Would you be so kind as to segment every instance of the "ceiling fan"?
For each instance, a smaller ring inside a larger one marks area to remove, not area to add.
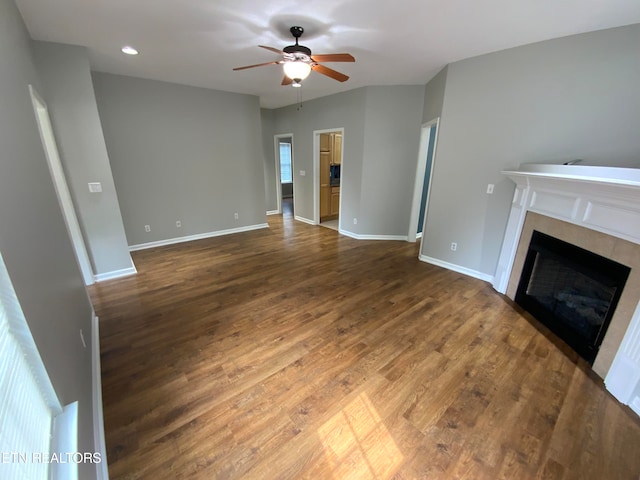
[[[304,31],[303,27],[297,26],[291,26],[290,31],[295,39],[295,44],[287,46],[282,50],[272,47],[260,45],[258,46],[283,56],[281,60],[234,68],[234,71],[269,65],[278,64],[283,65],[284,75],[281,85],[291,85],[295,87],[300,87],[303,80],[310,74],[311,70],[329,77],[341,82],[348,80],[348,76],[321,64],[324,62],[355,62],[355,58],[351,55],[347,53],[327,54],[312,54],[311,50],[307,47],[299,44],[298,40],[302,35]]]

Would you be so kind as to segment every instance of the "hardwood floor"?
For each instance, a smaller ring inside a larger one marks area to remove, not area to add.
[[[609,394],[588,367],[533,320],[483,282],[418,261],[416,245],[403,242],[357,241],[328,229],[296,222],[291,217],[269,216],[270,228],[132,253],[139,275],[92,286],[91,293],[100,321],[104,412],[110,479],[453,479],[637,479],[640,472],[640,421]]]

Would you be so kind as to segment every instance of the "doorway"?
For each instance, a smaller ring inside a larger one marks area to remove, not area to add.
[[[92,268],[71,197],[59,154],[46,104],[33,87],[29,84],[29,89],[41,139],[52,179],[65,222],[73,247],[76,258],[84,280],[85,285],[91,285],[95,281]]]
[[[341,200],[344,132],[344,128],[314,131],[314,209],[315,223],[334,230],[339,231],[340,227],[339,222]]]
[[[414,242],[419,238],[423,238],[423,230],[427,215],[429,195],[432,177],[437,140],[437,134],[439,123],[439,117],[422,125],[414,191],[410,222],[408,236],[408,241]]]
[[[293,134],[279,134],[274,136],[275,158],[276,191],[277,201],[277,212],[286,216],[294,216],[294,185],[293,180],[294,176],[293,141]]]

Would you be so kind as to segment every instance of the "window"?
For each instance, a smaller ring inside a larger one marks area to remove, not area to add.
[[[280,163],[280,171],[281,183],[292,183],[292,160],[291,143],[279,143]]]
[[[61,413],[62,409],[38,352],[12,285],[1,254],[0,255],[0,456],[0,479],[50,479],[50,464],[47,460],[52,450],[52,433],[55,416]]]

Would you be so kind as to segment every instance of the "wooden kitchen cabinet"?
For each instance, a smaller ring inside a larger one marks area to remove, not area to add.
[[[332,133],[332,146],[331,150],[332,156],[332,163],[337,164],[341,164],[342,156],[342,135],[338,133]]]
[[[332,195],[330,186],[320,186],[320,214],[321,220],[325,219],[331,215],[331,199]]]
[[[340,196],[340,185],[331,186],[330,170],[331,165],[336,164],[341,164],[342,150],[342,136],[340,132],[320,133],[320,163],[319,167],[320,185],[320,221],[338,217],[339,212]]]
[[[324,134],[320,134],[320,151],[323,152],[330,152],[332,147],[332,141],[331,134],[322,133]]]
[[[329,215],[339,215],[340,195],[340,187],[331,187],[330,207],[330,211]]]
[[[330,215],[330,211],[331,207],[330,202],[331,191],[330,180],[330,169],[331,151],[321,151],[320,154],[320,215],[321,219]]]
[[[320,153],[329,153],[330,164],[341,164],[342,156],[342,134],[334,132],[335,133],[326,133],[320,134]]]

